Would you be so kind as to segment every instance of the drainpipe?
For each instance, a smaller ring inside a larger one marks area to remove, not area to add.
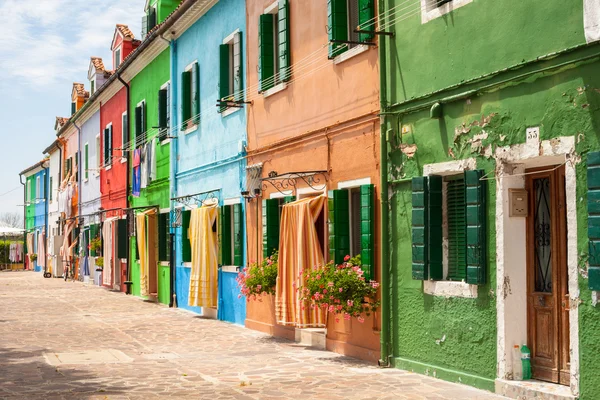
[[[385,116],[380,123],[380,200],[381,219],[380,222],[381,246],[380,254],[381,274],[381,320],[380,355],[379,365],[383,367],[390,367],[390,352],[391,348],[390,331],[391,321],[390,323],[391,312],[390,308],[392,304],[390,297],[390,280],[389,235],[389,212],[388,189],[388,157],[387,134],[385,120]],[[381,35],[379,39],[380,81],[380,105],[383,112],[386,107],[386,52],[385,54],[386,35]],[[379,10],[385,7],[385,0],[379,0]]]
[[[130,111],[130,85],[122,79],[121,75],[118,71],[116,74],[117,79],[122,83],[126,90],[126,107],[128,130],[128,135],[130,139],[131,133],[129,127],[131,126]],[[128,198],[128,194],[130,182],[130,163],[131,158],[128,153],[127,157],[126,186],[126,199]],[[127,256],[126,275],[128,281],[130,275],[129,270],[131,263],[131,257],[129,249],[130,245],[130,239],[128,236],[127,245]],[[130,294],[131,285],[126,285],[126,294]],[[121,148],[124,148],[125,143],[122,143]],[[127,203],[127,207],[131,206]]]
[[[170,126],[176,128],[178,119],[177,110],[177,97],[176,93],[177,81],[177,44],[176,40],[169,41],[171,52],[170,69],[171,67],[170,75],[171,79],[170,88],[170,103],[171,107],[170,114]],[[170,228],[171,256],[169,260],[170,274],[170,296],[169,307],[177,307],[176,292],[175,288],[176,280],[176,267],[175,234],[175,229],[171,224]],[[178,164],[177,166],[178,143],[177,138],[172,138],[170,145],[170,192],[175,198],[178,189],[177,180]],[[175,202],[171,200],[171,212],[174,213],[175,207]],[[167,136],[175,136],[174,132],[169,132]],[[165,40],[161,34],[161,39]]]

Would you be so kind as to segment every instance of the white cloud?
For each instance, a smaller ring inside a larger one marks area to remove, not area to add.
[[[104,58],[107,69],[111,69],[110,45],[116,23],[127,24],[134,33],[140,32],[141,17],[145,0],[106,0],[101,3],[77,0],[5,0],[0,3],[0,69],[8,75],[0,83],[2,90],[18,90],[21,83],[41,91],[59,84],[64,87],[66,97],[70,94],[70,82],[86,82],[87,71],[90,56],[98,56]]]

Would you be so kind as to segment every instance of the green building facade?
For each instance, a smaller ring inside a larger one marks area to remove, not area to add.
[[[584,11],[587,1],[502,1],[460,0],[433,2],[413,0],[411,9],[400,7],[401,0],[382,0],[380,29],[396,36],[379,36],[382,77],[382,176],[383,222],[382,265],[390,265],[383,273],[383,315],[382,340],[382,362],[451,381],[460,382],[513,396],[526,394],[512,383],[514,346],[526,344],[531,350],[535,378],[557,384],[557,388],[582,399],[592,399],[600,390],[600,379],[596,371],[600,356],[600,307],[596,306],[599,279],[595,267],[595,169],[600,148],[600,46],[591,40],[595,33],[584,29]]]

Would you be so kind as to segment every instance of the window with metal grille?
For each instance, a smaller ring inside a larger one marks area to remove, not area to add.
[[[446,188],[445,194],[446,210],[447,236],[448,247],[447,260],[448,269],[447,280],[460,281],[466,279],[466,215],[465,192],[465,181],[461,174],[460,177],[448,177],[445,184]]]

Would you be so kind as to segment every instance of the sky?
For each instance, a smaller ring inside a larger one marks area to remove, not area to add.
[[[23,212],[23,192],[18,173],[44,158],[42,153],[56,138],[54,126],[56,116],[69,117],[71,107],[71,91],[73,82],[83,83],[89,92],[87,73],[91,56],[102,57],[107,69],[112,69],[110,47],[116,23],[127,24],[138,39],[145,0],[104,0],[100,2],[85,0],[0,0],[0,140],[0,213],[11,212]]]

